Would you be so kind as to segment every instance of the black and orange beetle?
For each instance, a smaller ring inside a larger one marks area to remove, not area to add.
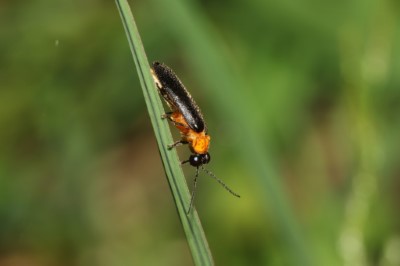
[[[166,118],[170,120],[181,133],[181,139],[168,146],[170,149],[183,144],[188,144],[190,149],[193,154],[181,164],[189,163],[196,168],[196,174],[194,179],[194,183],[191,200],[188,211],[190,213],[194,200],[199,169],[201,169],[217,181],[228,191],[236,197],[240,197],[237,193],[233,192],[226,184],[203,166],[209,163],[211,158],[209,153],[210,137],[207,133],[207,128],[202,114],[200,109],[182,83],[173,71],[169,67],[162,63],[158,62],[154,62],[151,71],[154,81],[160,93],[172,111],[163,115],[162,118]]]

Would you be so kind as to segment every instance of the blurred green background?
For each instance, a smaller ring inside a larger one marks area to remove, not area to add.
[[[216,265],[400,265],[400,163],[400,4],[392,0],[337,1],[237,0],[230,1],[138,0],[130,3],[150,61],[159,60],[173,68],[202,108],[212,139],[212,161],[207,167],[243,197],[237,200],[204,174],[200,176],[196,204]],[[114,1],[2,0],[0,7],[0,265],[192,265],[191,257],[165,177],[139,83],[124,31]],[[190,186],[195,172],[193,168],[184,166]],[[188,148],[178,148],[181,159],[188,158]]]

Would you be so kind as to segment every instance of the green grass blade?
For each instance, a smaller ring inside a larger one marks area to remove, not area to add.
[[[213,259],[198,216],[195,208],[190,215],[185,215],[190,201],[190,194],[180,164],[176,151],[171,151],[167,149],[167,145],[173,142],[170,130],[167,122],[162,120],[161,116],[164,112],[163,106],[156,89],[150,73],[150,67],[130,8],[126,0],[115,0],[122,20],[139,77],[152,125],[154,129],[159,149],[172,194],[186,235],[193,259],[196,265],[213,265]]]

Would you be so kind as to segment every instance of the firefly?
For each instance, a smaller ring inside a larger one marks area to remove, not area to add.
[[[203,167],[211,161],[210,153],[208,152],[211,138],[208,134],[206,124],[199,107],[172,69],[160,62],[154,62],[152,65],[151,73],[159,92],[166,102],[171,111],[164,114],[161,118],[167,119],[180,131],[181,139],[168,146],[169,150],[181,145],[187,144],[192,153],[188,159],[181,162],[183,164],[187,163],[196,168],[196,170],[188,213],[189,214],[193,205],[196,191],[197,181],[200,169],[216,180],[220,184],[229,192],[236,197],[241,197],[229,188],[223,181],[218,178],[210,171]]]

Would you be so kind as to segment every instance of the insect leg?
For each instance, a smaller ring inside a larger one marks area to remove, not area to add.
[[[163,119],[167,118],[171,121],[172,121],[171,116],[173,113],[174,112],[167,112],[160,117]]]
[[[172,117],[173,112],[168,112],[164,114],[160,117],[163,119],[167,118],[170,121],[176,126],[180,126],[186,128],[188,128],[188,126],[186,125],[175,121]]]
[[[172,144],[168,145],[168,149],[171,149],[181,145],[188,144],[188,142],[184,140],[179,140],[177,141]]]

